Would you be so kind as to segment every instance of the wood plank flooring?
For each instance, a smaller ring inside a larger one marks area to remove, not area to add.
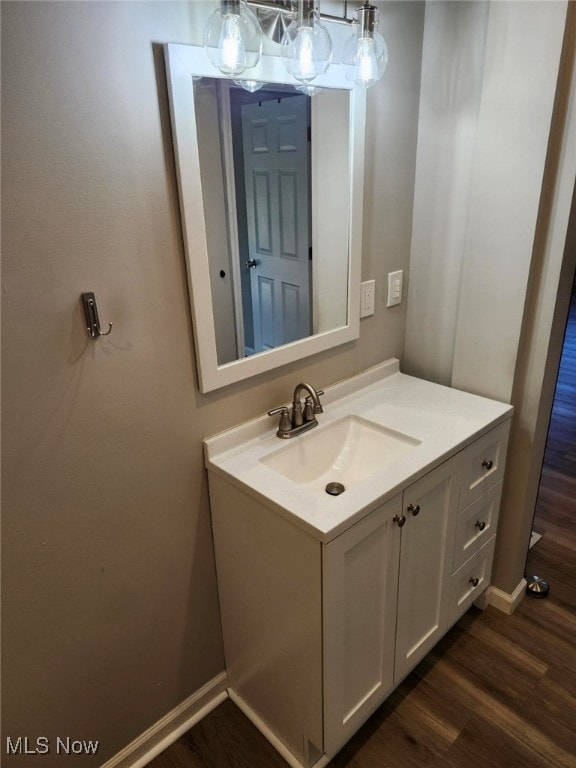
[[[548,567],[554,543],[541,555],[534,553],[534,569],[550,578],[553,590],[546,600],[525,599],[514,615],[509,618],[491,607],[483,612],[471,609],[365,724],[330,764],[332,768],[576,768],[576,579],[556,563],[553,573]],[[229,699],[151,763],[150,768],[287,768],[282,759]],[[546,537],[533,550],[540,549]]]
[[[512,617],[489,607],[486,611],[470,610],[365,724],[329,765],[333,768],[576,768],[576,301],[572,302],[569,331],[561,368],[534,528],[544,537],[530,550],[527,571],[544,576],[551,584],[550,597],[538,600],[526,597]],[[283,760],[229,699],[152,762],[149,768],[287,768]]]

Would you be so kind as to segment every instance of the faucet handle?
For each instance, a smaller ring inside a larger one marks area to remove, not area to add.
[[[292,405],[292,426],[295,427],[301,426],[303,424],[304,420],[302,405],[301,400],[295,400]]]
[[[291,431],[292,425],[290,417],[289,409],[285,406],[280,406],[269,411],[267,416],[271,416],[280,413],[280,419],[277,433],[280,437],[281,433],[286,433]]]
[[[305,401],[304,412],[303,414],[304,422],[309,422],[315,420],[315,412],[312,397],[308,396]]]

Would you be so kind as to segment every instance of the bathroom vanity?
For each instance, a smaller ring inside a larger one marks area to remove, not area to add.
[[[401,374],[395,359],[327,389],[317,428],[287,441],[276,438],[276,420],[262,417],[205,441],[229,694],[293,766],[324,766],[430,649],[489,586],[512,407]],[[335,497],[324,491],[329,482],[339,482],[346,490]]]

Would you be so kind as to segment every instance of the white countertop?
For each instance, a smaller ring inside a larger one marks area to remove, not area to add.
[[[399,373],[399,361],[394,359],[374,367],[363,373],[327,388],[322,400],[325,413],[318,415],[319,427],[286,441],[276,437],[278,417],[263,416],[205,440],[205,463],[208,470],[226,479],[323,542],[328,542],[370,512],[498,424],[511,417],[512,406]],[[420,441],[419,445],[339,496],[318,493],[311,485],[297,484],[263,464],[261,460],[282,447],[318,433],[322,428],[348,415],[355,415],[385,427],[408,435]]]

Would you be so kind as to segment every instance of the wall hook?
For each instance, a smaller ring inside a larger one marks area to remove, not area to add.
[[[90,338],[94,340],[100,336],[106,336],[110,334],[112,329],[112,323],[109,323],[109,327],[108,331],[104,332],[101,331],[95,296],[93,292],[83,292],[81,295],[85,314],[87,331]]]

